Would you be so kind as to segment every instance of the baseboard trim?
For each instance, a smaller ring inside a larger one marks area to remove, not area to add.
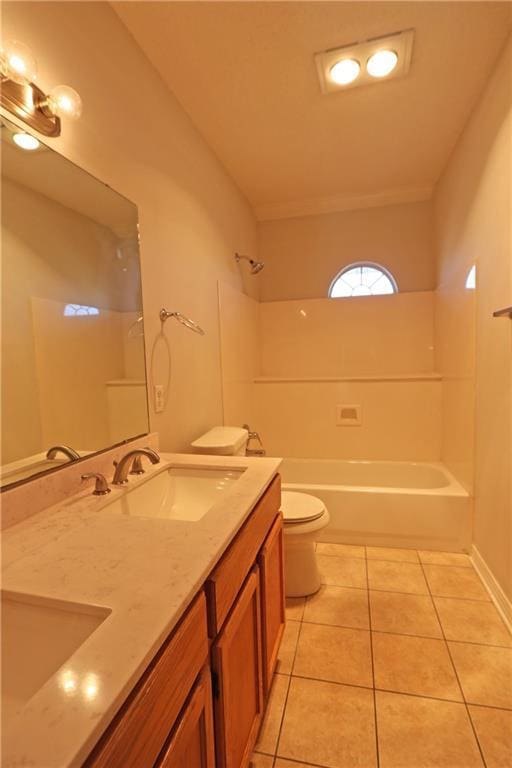
[[[472,549],[471,559],[474,566],[483,583],[490,595],[492,600],[511,633],[512,633],[512,603],[508,598],[480,553],[474,545]]]

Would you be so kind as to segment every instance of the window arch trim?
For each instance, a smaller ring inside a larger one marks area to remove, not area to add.
[[[336,283],[343,275],[356,268],[362,268],[366,267],[378,270],[380,272],[389,279],[394,293],[398,293],[399,291],[397,281],[391,272],[385,267],[377,262],[365,261],[360,261],[356,262],[353,262],[343,267],[336,274],[329,285],[328,294],[328,298],[354,298],[354,296],[340,297],[332,296],[332,291]]]

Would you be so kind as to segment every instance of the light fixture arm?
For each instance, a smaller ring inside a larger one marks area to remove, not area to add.
[[[163,325],[168,318],[174,318],[178,320],[181,324],[193,331],[201,335],[205,335],[205,331],[196,323],[188,317],[177,311],[172,312],[162,308],[159,313],[159,317],[162,324]]]

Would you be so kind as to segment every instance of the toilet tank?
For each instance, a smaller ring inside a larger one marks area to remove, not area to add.
[[[226,455],[245,455],[245,452],[248,439],[248,434],[247,430],[239,427],[219,426],[213,428],[195,440],[191,445],[194,452],[203,454]]]

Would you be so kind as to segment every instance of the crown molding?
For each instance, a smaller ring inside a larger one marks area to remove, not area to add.
[[[298,201],[264,204],[255,206],[254,211],[258,221],[264,221],[325,214],[346,211],[423,201],[431,199],[434,187],[421,187],[394,189],[366,195],[350,196],[336,196]]]

